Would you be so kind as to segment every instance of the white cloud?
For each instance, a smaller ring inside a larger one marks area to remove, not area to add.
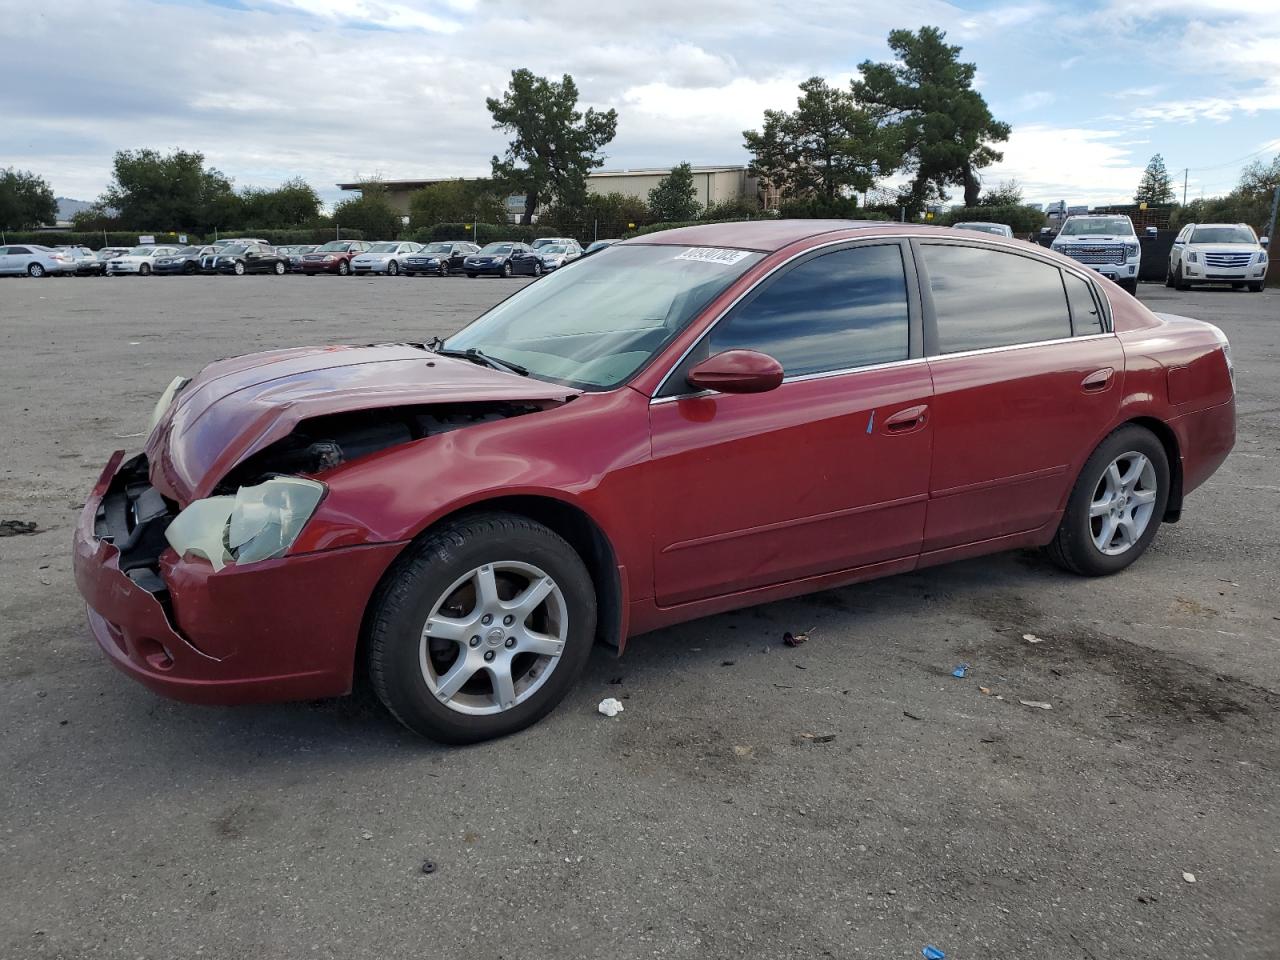
[[[1122,133],[1113,131],[1031,124],[1015,127],[1008,142],[1002,146],[1004,160],[983,171],[984,183],[993,185],[1007,179],[1018,179],[1028,202],[1041,202],[1064,199],[1071,203],[1128,202],[1146,164],[1133,163],[1129,142],[1121,139]]]

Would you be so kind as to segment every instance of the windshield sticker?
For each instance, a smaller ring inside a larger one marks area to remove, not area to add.
[[[725,264],[733,264],[749,256],[749,251],[717,248],[688,248],[674,258],[674,259],[710,262]]]

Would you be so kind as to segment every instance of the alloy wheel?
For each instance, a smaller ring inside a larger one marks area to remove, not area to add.
[[[29,275],[34,278],[39,278],[44,276],[46,272],[41,264],[33,262],[29,265],[28,270]]]
[[[1148,457],[1135,451],[1129,451],[1115,458],[1103,473],[1095,489],[1090,504],[1090,528],[1095,546],[1105,555],[1116,556],[1129,551],[1141,538],[1151,520],[1158,491],[1157,476],[1154,466]]]
[[[504,712],[526,701],[546,682],[558,664],[568,636],[568,608],[563,591],[541,568],[519,561],[500,561],[479,566],[456,580],[435,603],[422,629],[419,651],[419,665],[429,691],[450,710],[469,715],[489,715]]]

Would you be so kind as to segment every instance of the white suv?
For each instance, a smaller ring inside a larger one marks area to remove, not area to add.
[[[1124,215],[1092,214],[1068,216],[1051,245],[1051,249],[1074,259],[1114,281],[1129,293],[1136,296],[1141,256],[1141,247],[1130,218]]]
[[[1262,292],[1268,265],[1268,237],[1259,240],[1249,224],[1191,224],[1184,226],[1175,239],[1170,256],[1165,286],[1175,286],[1180,290],[1187,290],[1196,282],[1230,283],[1235,290],[1247,286],[1251,292]]]

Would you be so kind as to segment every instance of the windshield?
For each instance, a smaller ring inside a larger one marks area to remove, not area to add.
[[[484,247],[480,252],[481,254],[494,255],[503,255],[512,253],[512,244],[492,243]]]
[[[1068,220],[1063,226],[1060,233],[1066,236],[1091,235],[1123,235],[1130,236],[1134,235],[1132,224],[1127,218],[1101,217],[1077,217]]]
[[[444,254],[451,252],[451,245],[447,243],[432,243],[425,246],[421,252],[435,254]]]
[[[350,248],[351,242],[347,241],[330,241],[318,248],[317,252],[345,252]]]
[[[539,249],[547,245],[561,243],[564,241],[560,238],[540,238],[533,241],[531,245],[532,249]]]
[[[198,255],[201,253],[201,247],[190,246],[180,249],[176,254],[186,257],[190,257]]]
[[[368,252],[375,253],[392,253],[397,250],[398,244],[394,242],[373,243]]]
[[[1205,243],[1244,243],[1252,245],[1257,242],[1251,230],[1242,226],[1209,226],[1195,228],[1189,242],[1194,244]]]
[[[556,271],[505,300],[445,342],[448,350],[478,348],[486,355],[525,366],[534,377],[589,389],[607,389],[621,384],[648,363],[717,295],[763,256],[759,253],[733,250],[706,251],[674,246],[622,245],[605,250],[565,271]]]

